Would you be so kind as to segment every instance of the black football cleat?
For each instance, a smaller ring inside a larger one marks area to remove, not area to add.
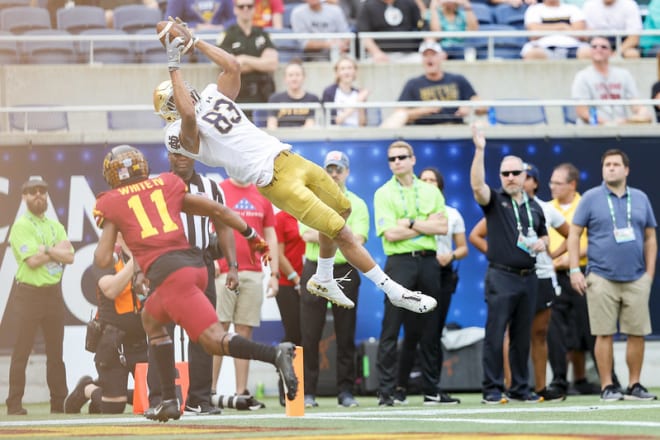
[[[167,422],[169,419],[178,420],[181,416],[179,400],[175,398],[176,399],[171,399],[165,400],[155,407],[149,408],[144,412],[144,416],[148,419],[161,422]]]
[[[282,379],[286,395],[289,400],[294,400],[298,390],[298,381],[293,368],[293,359],[295,355],[295,344],[288,342],[283,342],[278,345],[277,351],[277,355],[275,360],[275,364]]]

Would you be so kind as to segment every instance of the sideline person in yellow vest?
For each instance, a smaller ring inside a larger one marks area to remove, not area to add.
[[[31,178],[22,185],[22,198],[27,208],[27,212],[17,219],[11,229],[9,241],[19,268],[15,274],[12,316],[17,324],[15,331],[16,338],[12,353],[9,374],[9,392],[6,401],[8,415],[26,415],[27,411],[22,405],[26,379],[26,366],[33,347],[37,329],[40,327],[45,340],[47,381],[50,392],[50,413],[62,413],[64,400],[67,394],[66,375],[63,357],[64,317],[65,309],[61,286],[64,265],[74,263],[74,250],[61,223],[45,216],[48,205],[48,184],[40,178]]]

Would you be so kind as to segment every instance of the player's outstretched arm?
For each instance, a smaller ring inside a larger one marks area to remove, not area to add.
[[[94,264],[102,268],[111,267],[114,262],[113,258],[116,240],[117,240],[117,227],[109,221],[105,220],[102,225],[102,232],[94,254]]]
[[[239,62],[235,57],[224,50],[205,41],[199,40],[196,44],[196,48],[222,69],[217,79],[218,90],[234,101],[240,90],[241,84],[241,79],[240,75],[241,71]]]

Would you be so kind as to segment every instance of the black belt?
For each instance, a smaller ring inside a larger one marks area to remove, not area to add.
[[[493,268],[516,274],[520,276],[526,276],[535,272],[535,268],[517,268],[501,264],[489,262],[489,267]]]
[[[391,256],[403,256],[422,257],[435,257],[437,253],[436,252],[435,250],[417,250],[410,252],[406,253],[394,254]]]

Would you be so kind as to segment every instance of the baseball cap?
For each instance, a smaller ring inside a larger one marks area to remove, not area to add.
[[[525,167],[525,170],[528,176],[530,176],[535,179],[537,183],[538,183],[540,179],[539,175],[539,171],[537,167],[533,164],[527,163]]]
[[[433,41],[427,41],[429,40],[425,41],[424,41],[420,44],[418,52],[423,54],[426,50],[432,50],[436,52],[437,53],[442,53],[443,51],[442,47],[437,42]]]
[[[343,152],[334,150],[336,151],[330,151],[326,156],[324,163],[324,168],[326,168],[330,165],[335,165],[342,168],[347,169],[349,168],[349,160],[347,156]]]
[[[24,193],[31,188],[35,188],[38,187],[48,189],[48,185],[46,181],[45,181],[40,177],[32,177],[26,181],[22,186],[22,192]]]

